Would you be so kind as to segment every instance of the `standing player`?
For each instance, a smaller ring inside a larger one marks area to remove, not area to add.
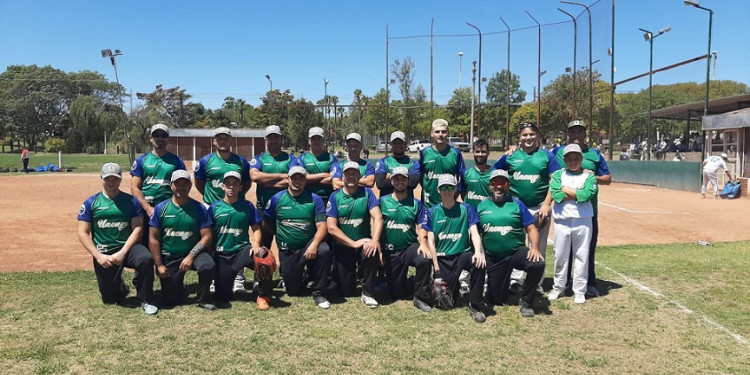
[[[438,176],[445,174],[451,175],[455,178],[459,178],[463,175],[465,168],[464,161],[461,152],[456,149],[448,143],[448,138],[449,134],[447,121],[443,119],[438,119],[432,122],[432,136],[434,144],[420,151],[420,158],[419,162],[422,175],[422,201],[426,209],[433,207],[441,202],[441,195],[438,191]]]
[[[255,156],[250,162],[250,177],[256,184],[257,209],[262,211],[272,196],[279,192],[287,189],[288,185],[288,173],[290,165],[295,158],[282,150],[282,135],[280,127],[272,124],[265,129],[265,133],[266,151]]]
[[[305,265],[313,279],[312,296],[315,303],[322,309],[330,309],[330,304],[323,294],[328,282],[332,259],[332,254],[328,245],[324,242],[327,232],[325,213],[325,205],[319,196],[306,190],[307,172],[303,166],[292,166],[288,174],[288,190],[277,193],[270,199],[264,212],[263,233],[269,233],[276,236],[276,243],[278,248],[282,278],[288,295],[293,296],[302,295],[306,281],[303,277]]]
[[[290,164],[292,166],[302,166],[307,172],[306,178],[307,178],[306,190],[317,195],[322,199],[324,203],[327,203],[330,195],[333,191],[333,178],[338,173],[339,163],[335,156],[326,151],[325,145],[324,132],[322,128],[318,127],[312,127],[308,132],[310,151],[303,153]]]
[[[575,120],[568,123],[567,130],[567,135],[568,143],[573,143],[577,144],[581,147],[583,158],[582,165],[582,169],[595,174],[597,185],[609,185],[611,182],[611,175],[606,162],[598,149],[590,147],[585,143],[587,136],[585,124],[582,120]],[[592,219],[592,230],[591,239],[589,247],[588,272],[588,281],[587,294],[593,297],[599,296],[597,285],[595,270],[595,253],[598,236],[598,189],[591,201],[594,212]],[[564,147],[559,147],[552,151],[556,158],[559,166],[564,165],[563,154],[564,156]]]
[[[719,188],[716,173],[720,167],[725,173],[730,182],[732,178],[726,163],[728,156],[725,152],[719,156],[713,155],[705,159],[702,164],[702,170],[703,182],[701,188],[702,199],[706,197],[705,193],[709,182],[713,185],[714,191],[714,198],[717,198],[719,194]]]
[[[413,191],[420,182],[421,174],[420,166],[418,162],[408,157],[405,153],[407,148],[406,135],[401,131],[394,131],[390,136],[390,142],[392,149],[392,154],[379,160],[376,164],[375,169],[375,181],[379,191],[380,197],[384,197],[394,192],[394,187],[392,183],[392,177],[394,169],[398,167],[405,167],[409,173],[408,178],[408,194],[413,197]]]
[[[425,213],[421,202],[410,194],[409,182],[410,172],[406,167],[396,166],[390,174],[390,181],[394,189],[393,193],[381,197],[379,204],[383,216],[384,228],[381,237],[381,243],[388,287],[392,298],[400,299],[409,295],[410,289],[414,290],[413,305],[420,310],[428,313],[432,310],[428,302],[430,298],[431,255],[426,238],[426,232],[421,228],[425,218]],[[415,267],[416,271],[413,286],[407,284],[407,274],[410,266]]]
[[[488,298],[494,305],[503,305],[507,300],[512,269],[518,269],[527,272],[527,281],[523,287],[519,301],[521,315],[525,317],[531,317],[535,314],[532,306],[535,288],[543,277],[545,265],[544,258],[539,249],[539,236],[535,225],[535,220],[523,202],[517,198],[509,196],[510,182],[508,173],[502,169],[497,169],[492,172],[489,186],[492,191],[492,198],[479,203],[478,212],[482,234],[482,243],[487,254]],[[525,246],[525,239],[528,235],[530,248]]]
[[[198,274],[197,302],[199,307],[209,310],[216,310],[216,306],[213,304],[209,288],[215,273],[215,264],[208,252],[212,238],[212,221],[205,207],[197,201],[188,196],[192,186],[189,173],[183,169],[173,172],[171,179],[172,198],[159,203],[155,208],[150,221],[150,251],[156,267],[156,274],[160,278],[164,303],[170,307],[182,302],[185,296],[184,275],[189,270],[196,270]]]
[[[141,302],[141,309],[148,315],[156,315],[159,309],[152,304],[153,284],[154,279],[153,268],[154,264],[147,248],[139,243],[143,226],[141,207],[138,201],[131,195],[123,192],[119,189],[122,177],[120,165],[113,163],[105,163],[101,169],[102,191],[86,199],[79,210],[78,219],[78,239],[83,246],[93,257],[93,264],[102,300],[105,304],[122,303],[129,293],[129,288],[122,278],[123,267],[135,269],[143,275],[136,283],[137,295]]]
[[[28,174],[29,154],[29,150],[25,147],[24,147],[21,153],[22,164],[23,168],[23,173]]]
[[[428,211],[423,227],[428,233],[428,245],[433,257],[435,284],[439,284],[444,280],[454,299],[458,296],[458,280],[462,269],[470,272],[470,297],[469,310],[472,318],[477,324],[485,321],[485,315],[481,310],[483,297],[486,263],[480,235],[477,228],[479,221],[476,211],[468,204],[456,202],[455,198],[456,178],[452,175],[440,175],[437,185],[441,196],[441,204],[435,206]],[[474,252],[469,251],[473,248]]]
[[[371,188],[375,185],[375,168],[370,162],[361,158],[362,146],[361,135],[357,133],[349,133],[346,138],[346,148],[348,159],[348,161],[357,163],[362,177],[359,182],[359,186]],[[333,184],[335,189],[342,189],[345,185],[342,179],[342,173],[340,170],[337,175],[333,179]]]
[[[489,145],[487,141],[483,139],[475,141],[472,148],[475,166],[464,171],[462,180],[463,188],[461,191],[463,201],[476,209],[480,202],[490,197],[491,193],[488,187],[491,173],[493,168],[487,164],[489,153]]]
[[[494,168],[507,171],[510,179],[510,194],[522,201],[535,218],[539,237],[539,249],[543,257],[546,254],[550,224],[551,203],[552,199],[549,193],[549,185],[550,177],[559,167],[557,160],[552,153],[539,147],[539,129],[534,123],[524,123],[519,126],[519,139],[520,147],[509,155],[504,155],[495,163]],[[511,288],[518,291],[523,283],[523,272],[515,269],[511,275]],[[541,292],[541,283],[536,289]]]
[[[356,275],[358,265],[362,270],[362,289],[361,300],[367,307],[374,308],[378,307],[378,303],[374,296],[374,290],[378,264],[383,260],[379,241],[383,226],[382,215],[375,195],[370,188],[359,186],[360,174],[359,163],[351,161],[344,164],[343,173],[344,187],[334,192],[331,196],[326,209],[328,233],[335,239],[334,252],[334,258],[337,281],[344,296],[354,296],[357,281]]]

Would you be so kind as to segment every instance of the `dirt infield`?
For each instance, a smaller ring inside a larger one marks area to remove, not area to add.
[[[83,201],[102,187],[97,174],[68,174],[60,173],[0,176],[0,204],[3,214],[0,220],[0,238],[6,239],[0,247],[0,272],[19,271],[58,271],[92,269],[91,258],[78,242],[76,235],[78,209]],[[750,240],[750,231],[746,231],[741,218],[750,216],[750,199],[727,200],[701,199],[699,194],[628,184],[614,184],[600,188],[600,245],[694,242],[698,240],[717,241]],[[123,191],[129,191],[130,178],[127,174],[123,180]],[[248,195],[254,202],[254,189]]]

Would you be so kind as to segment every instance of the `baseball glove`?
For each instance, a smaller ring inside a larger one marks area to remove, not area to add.
[[[441,279],[435,279],[432,286],[432,292],[433,298],[435,302],[435,306],[439,308],[444,310],[448,310],[453,308],[453,295],[452,290],[448,287],[446,282]]]
[[[534,224],[537,229],[537,230],[541,230],[543,228],[548,224],[549,218],[548,216],[541,219],[537,212],[534,216],[535,220]]]
[[[258,281],[271,280],[277,268],[275,257],[273,255],[267,248],[263,247],[264,252],[260,255],[255,254],[253,255],[255,270],[255,274]]]

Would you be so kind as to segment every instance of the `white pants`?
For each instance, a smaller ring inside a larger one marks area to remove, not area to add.
[[[539,236],[539,250],[542,256],[546,259],[546,253],[548,240],[547,239],[549,234],[551,222],[551,210],[550,212],[550,216],[547,221],[546,225],[542,228],[538,230]],[[523,283],[523,278],[524,272],[521,270],[513,269],[511,273],[511,280],[509,285],[517,283]],[[532,208],[528,208],[532,216],[537,214],[541,206],[541,205]],[[531,249],[531,244],[527,236],[527,246]],[[543,276],[539,283],[540,287],[544,278]]]
[[[716,171],[710,172],[712,171],[703,170],[703,181],[701,189],[701,195],[705,195],[708,183],[710,182],[714,188],[714,196],[718,196],[719,192],[718,183],[717,178]]]
[[[569,219],[556,219],[554,224],[555,228],[554,243],[554,288],[562,292],[566,287],[570,254],[571,248],[574,253],[573,278],[573,292],[576,294],[585,294],[587,290],[588,272],[588,261],[589,249],[592,232],[592,218],[571,218]]]

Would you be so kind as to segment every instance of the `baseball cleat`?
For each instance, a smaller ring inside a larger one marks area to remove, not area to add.
[[[553,288],[549,293],[547,299],[551,301],[559,299],[562,294],[562,293],[559,289],[555,289]]]
[[[156,315],[158,312],[158,308],[154,305],[153,305],[148,302],[142,302],[141,304],[141,308],[143,312],[147,315]]]
[[[313,296],[313,300],[314,302],[319,308],[324,309],[329,309],[331,305],[329,301],[322,295],[318,294]]]
[[[520,310],[519,308],[520,313],[523,317],[528,318],[533,317],[535,314],[531,304],[526,301],[520,298],[519,302]]]
[[[259,310],[264,311],[269,309],[270,305],[270,301],[268,297],[264,296],[258,296],[256,300],[256,303]]]
[[[363,293],[361,296],[361,301],[369,308],[377,308],[379,305],[376,299],[372,297],[368,296]]]
[[[485,314],[478,308],[474,308],[470,302],[469,307],[470,314],[473,320],[478,323],[482,323],[485,322],[486,318]]]
[[[574,296],[574,303],[578,304],[582,304],[585,303],[586,299],[584,294],[578,293],[577,292]]]

